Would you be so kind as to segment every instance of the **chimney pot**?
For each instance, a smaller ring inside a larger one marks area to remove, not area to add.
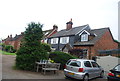
[[[58,29],[58,26],[57,25],[53,25],[53,29]]]
[[[71,29],[73,24],[72,19],[72,17],[70,21],[66,23],[66,30],[67,30]]]
[[[12,34],[11,33],[10,38],[12,38]]]

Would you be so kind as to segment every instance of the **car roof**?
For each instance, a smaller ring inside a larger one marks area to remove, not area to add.
[[[94,60],[82,59],[69,59],[71,60],[82,61],[91,61],[96,62]]]

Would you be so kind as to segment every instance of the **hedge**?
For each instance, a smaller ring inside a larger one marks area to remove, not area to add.
[[[56,52],[50,52],[49,58],[52,60],[54,60],[55,63],[61,63],[61,65],[60,69],[64,69],[64,66],[69,59],[76,59],[78,57],[75,57],[67,53],[62,52],[58,51],[54,51]]]

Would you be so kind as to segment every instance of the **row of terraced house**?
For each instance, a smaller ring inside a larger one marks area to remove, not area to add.
[[[99,56],[99,51],[105,50],[109,50],[118,49],[118,42],[115,41],[113,37],[109,27],[97,29],[91,29],[91,28],[88,24],[76,27],[72,27],[73,25],[73,23],[71,19],[70,21],[66,23],[66,28],[62,30],[58,31],[58,27],[55,25],[52,27],[54,28],[49,30],[43,31],[44,35],[44,37],[42,41],[43,42],[50,44],[53,51],[57,50],[58,51],[69,52],[69,50],[74,49],[79,49],[83,51],[81,55],[79,56],[83,56],[82,57],[90,59],[95,56]],[[21,35],[17,35],[14,37],[11,36],[13,35],[8,36],[5,40],[2,41],[7,45],[11,45],[14,46],[15,49],[19,49],[21,40],[23,38],[24,34],[24,33],[19,34]],[[120,55],[116,55],[114,56],[118,56]]]

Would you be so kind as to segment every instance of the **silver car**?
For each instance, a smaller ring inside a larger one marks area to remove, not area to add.
[[[90,79],[97,77],[103,77],[104,75],[104,71],[96,62],[92,60],[78,59],[71,59],[66,63],[64,71],[64,75],[67,77],[75,78],[76,79],[80,79],[84,81],[88,81]]]

